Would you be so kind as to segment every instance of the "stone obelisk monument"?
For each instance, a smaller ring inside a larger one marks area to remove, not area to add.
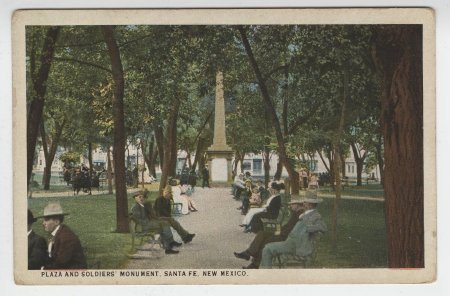
[[[213,144],[207,151],[210,174],[210,180],[212,184],[224,184],[232,182],[231,173],[232,172],[231,163],[233,156],[233,150],[227,145],[226,140],[225,117],[225,109],[223,83],[223,73],[219,70],[216,75],[216,86],[215,109],[214,132]]]

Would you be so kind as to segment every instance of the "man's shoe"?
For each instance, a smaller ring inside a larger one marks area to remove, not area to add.
[[[253,263],[251,263],[247,266],[244,266],[243,269],[258,269],[260,268]]]
[[[183,241],[185,244],[191,242],[192,240],[195,236],[195,234],[188,234],[184,239],[183,237]]]
[[[182,246],[182,243],[176,242],[177,241],[173,241],[170,243],[170,247],[172,248],[174,247],[178,247]]]
[[[240,259],[249,260],[250,258],[250,254],[246,251],[239,253],[238,252],[234,252],[235,257],[239,258]]]
[[[166,249],[165,252],[165,254],[178,254],[179,252],[179,251],[171,249]]]
[[[246,227],[248,225],[246,224],[241,224],[238,226],[242,227]]]

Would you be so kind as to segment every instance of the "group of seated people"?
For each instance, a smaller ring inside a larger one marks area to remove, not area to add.
[[[195,235],[185,230],[177,220],[172,217],[172,205],[175,201],[174,199],[178,186],[167,185],[164,190],[162,195],[155,200],[154,207],[147,199],[148,191],[139,191],[134,194],[135,203],[131,209],[132,217],[137,223],[141,225],[143,231],[155,230],[160,236],[162,244],[166,254],[176,254],[180,252],[173,249],[182,245],[183,244],[174,240],[171,228],[172,228],[179,234],[184,244],[191,242]]]
[[[263,202],[259,199],[260,202],[258,207],[251,207],[245,212],[245,216],[240,226],[244,228],[244,232],[249,233],[255,233],[256,235],[248,248],[241,252],[234,252],[235,257],[246,260],[252,259],[251,263],[247,266],[242,267],[246,269],[271,268],[273,259],[279,255],[284,254],[289,254],[296,255],[301,257],[310,255],[313,251],[314,246],[313,242],[313,238],[310,234],[318,232],[325,232],[327,228],[321,216],[316,209],[318,203],[323,201],[317,198],[317,192],[309,189],[303,197],[296,195],[292,195],[289,204],[291,214],[289,220],[281,226],[281,231],[277,234],[264,230],[262,219],[277,219],[282,205],[281,194],[285,187],[283,183],[277,182],[271,182],[268,189],[270,196]],[[242,180],[242,174],[236,179],[243,181],[244,187],[240,192],[250,191],[251,182],[246,181]],[[241,195],[242,205],[240,209],[245,211],[244,200],[247,195]],[[234,183],[235,187],[241,188],[239,181]],[[259,188],[257,185],[251,189]],[[251,200],[253,196],[253,190],[250,199]]]

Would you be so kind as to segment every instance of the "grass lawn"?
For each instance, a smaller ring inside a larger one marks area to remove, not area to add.
[[[80,196],[40,198],[29,199],[28,204],[29,208],[35,216],[39,216],[43,214],[43,210],[49,201],[59,201],[63,207],[64,211],[70,213],[65,218],[64,223],[68,225],[79,237],[85,250],[85,255],[87,256],[88,268],[103,269],[108,269],[121,268],[126,261],[128,252],[131,247],[131,238],[129,234],[114,233],[116,225],[115,198],[113,195],[78,195]],[[39,234],[46,238],[47,234],[43,231],[42,220],[41,218],[33,225],[33,229]],[[128,205],[130,210],[135,201],[129,193]],[[150,197],[151,200],[157,199],[156,192],[151,192]],[[99,266],[97,262],[101,262]]]
[[[339,205],[338,214],[338,242],[336,251],[332,251],[331,242],[331,220],[333,205],[333,199],[325,199],[318,208],[328,227],[328,232],[322,236],[318,243],[316,266],[326,268],[362,268],[387,267],[387,249],[385,224],[384,215],[384,203],[380,202],[353,200],[341,200]]]
[[[334,253],[331,248],[331,216],[333,204],[333,199],[325,199],[318,208],[330,230],[320,238],[315,267],[320,268],[360,268],[387,267],[387,259],[384,214],[384,203],[380,202],[356,200],[341,200],[339,207],[338,230],[338,247]],[[115,233],[115,200],[114,195],[89,195],[63,197],[35,198],[28,200],[28,205],[36,217],[42,214],[44,208],[49,201],[59,201],[66,212],[70,213],[64,221],[79,237],[86,252],[89,268],[112,269],[123,268],[127,260],[127,254],[131,247],[131,239],[129,234],[123,234]],[[41,218],[33,226],[37,233],[47,237],[43,230]],[[150,201],[156,199],[157,195],[156,191],[150,191]],[[134,201],[129,193],[128,205],[130,210]],[[157,190],[157,184],[145,186],[150,190]]]
[[[364,185],[360,186],[352,185],[344,186],[344,188],[342,191],[342,195],[351,196],[377,197],[384,197],[384,192],[383,187],[379,184],[371,184],[367,185]],[[331,188],[330,186],[324,186],[319,188],[318,192],[321,193],[334,193]]]

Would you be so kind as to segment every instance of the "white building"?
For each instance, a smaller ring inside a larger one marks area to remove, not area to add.
[[[249,172],[255,177],[264,177],[264,164],[262,154],[249,153],[245,155],[243,162],[242,172]],[[141,150],[135,146],[130,144],[126,151],[126,165],[130,170],[137,166],[139,167],[146,166]],[[107,169],[107,153],[98,147],[92,151],[93,165],[96,170]],[[356,163],[351,152],[345,161],[345,168],[346,176],[350,179],[356,179],[357,174],[356,169]],[[312,159],[308,159],[310,172],[317,173],[322,173],[327,172],[326,168],[319,156],[315,155]],[[66,151],[62,148],[58,148],[55,158],[52,164],[52,175],[58,175],[63,169],[63,164],[59,159],[60,155]],[[45,166],[44,153],[41,146],[38,157],[33,168],[34,172],[42,172]],[[179,174],[185,165],[187,153],[184,151],[179,151],[177,157],[177,165],[176,169]],[[274,175],[276,171],[279,156],[275,153],[270,153],[270,176]],[[378,167],[369,173],[379,180],[380,176]],[[80,157],[80,164],[89,165],[88,160],[86,155]],[[144,173],[144,180],[148,181],[150,177],[147,169]],[[287,177],[288,174],[285,168],[283,168],[282,177]],[[156,170],[157,174],[161,174],[161,168],[157,165]],[[364,167],[362,177],[365,178],[369,176],[365,173]],[[236,171],[241,172],[241,166],[239,163]],[[191,162],[193,162],[195,156],[191,156]],[[141,180],[142,173],[139,173],[139,180]]]

